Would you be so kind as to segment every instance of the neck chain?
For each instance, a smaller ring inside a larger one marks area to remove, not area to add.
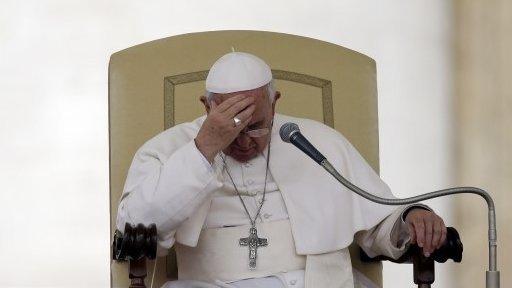
[[[265,201],[267,179],[269,167],[270,153],[270,149],[271,137],[269,137],[267,152],[266,166],[265,175],[265,179],[263,192],[263,196],[261,202],[254,219],[251,216],[231,175],[228,168],[225,157],[226,156],[222,155],[222,159],[227,173],[241,202],[246,213],[250,221],[251,226],[249,232],[249,236],[244,238],[239,238],[239,246],[248,246],[249,250],[249,268],[253,270],[256,266],[257,251],[258,247],[263,247],[268,245],[268,242],[266,238],[259,238],[257,234],[256,224],[256,220],[261,212],[261,209]]]
[[[264,184],[263,195],[260,205],[254,218],[254,220],[251,216],[247,208],[236,185],[228,168],[224,154],[222,157],[221,157],[223,161],[224,167],[230,179],[239,198],[248,217],[252,226],[254,227],[257,219],[260,213],[265,200],[267,180],[269,167],[270,153],[270,142],[269,140],[267,151],[266,167],[265,174],[265,180]]]

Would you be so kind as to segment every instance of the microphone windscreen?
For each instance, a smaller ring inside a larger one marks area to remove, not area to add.
[[[284,124],[283,124],[280,129],[280,135],[281,139],[285,142],[290,143],[290,136],[295,132],[299,132],[300,130],[297,124],[289,122]]]

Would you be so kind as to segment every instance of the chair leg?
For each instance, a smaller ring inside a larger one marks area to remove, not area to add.
[[[144,280],[147,275],[146,263],[146,259],[142,257],[142,259],[130,261],[129,266],[129,276],[131,284],[130,284],[129,288],[146,288]]]
[[[418,285],[419,288],[430,288],[435,279],[435,264],[433,258],[428,258],[419,253],[413,256],[413,271],[414,283]]]

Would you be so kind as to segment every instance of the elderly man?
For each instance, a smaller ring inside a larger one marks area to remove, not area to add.
[[[427,256],[444,243],[446,228],[442,219],[425,206],[392,207],[372,203],[354,194],[334,180],[316,164],[296,149],[280,140],[278,134],[279,127],[286,122],[295,122],[341,173],[355,184],[379,196],[394,197],[389,189],[347,140],[336,131],[318,122],[275,114],[275,106],[281,95],[274,91],[271,70],[265,62],[252,54],[233,52],[223,56],[211,67],[206,82],[206,95],[200,98],[208,114],[189,123],[180,124],[161,133],[146,143],[137,151],[128,174],[118,212],[117,227],[121,230],[126,223],[156,223],[159,234],[159,246],[163,252],[175,244],[180,280],[168,282],[165,287],[264,287],[268,288],[295,287],[320,288],[335,287],[376,287],[366,277],[351,267],[350,256],[347,248],[354,239],[370,255],[385,255],[396,258],[402,255],[408,244],[417,242]]]

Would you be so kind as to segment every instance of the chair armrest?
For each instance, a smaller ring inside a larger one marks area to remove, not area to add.
[[[395,259],[385,256],[380,255],[375,257],[370,257],[360,248],[360,255],[361,261],[367,263],[381,261],[390,261],[396,263],[413,263],[414,281],[420,287],[429,287],[434,281],[434,262],[444,263],[449,259],[451,259],[455,262],[460,263],[462,259],[463,246],[459,234],[455,228],[451,227],[447,227],[447,236],[444,244],[429,257],[425,257],[422,252],[422,248],[416,245],[410,245],[406,252],[399,258]]]
[[[152,260],[156,258],[157,242],[157,230],[155,224],[151,224],[147,227],[141,224],[134,226],[126,222],[124,234],[117,230],[115,231],[112,249],[112,258],[118,261],[135,260],[139,260],[145,257]]]
[[[442,246],[438,249],[429,257],[424,257],[422,252],[422,248],[416,245],[410,245],[407,251],[399,258],[395,259],[385,256],[380,255],[375,257],[370,257],[360,248],[360,253],[361,261],[366,263],[380,261],[390,261],[396,263],[412,263],[414,258],[420,256],[424,258],[431,258],[435,261],[441,263],[445,263],[448,259],[452,259],[455,262],[461,262],[462,258],[463,246],[459,234],[455,228],[451,227],[447,227],[447,234],[445,242]]]
[[[146,258],[152,260],[156,258],[157,240],[157,232],[156,225],[152,224],[147,227],[142,224],[140,224],[133,226],[126,222],[124,234],[117,230],[115,232],[112,247],[112,259],[116,261],[129,261],[129,277],[131,281],[130,288],[145,288],[144,280],[147,275],[146,262]]]

